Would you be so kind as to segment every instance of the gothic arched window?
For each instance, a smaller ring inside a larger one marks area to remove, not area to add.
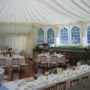
[[[48,28],[47,35],[47,43],[51,46],[55,45],[54,44],[54,32],[52,28],[50,28],[49,30]]]
[[[40,44],[44,43],[44,30],[41,28],[39,28],[38,31],[38,43]]]
[[[87,29],[87,43],[90,44],[90,26],[88,26]]]
[[[71,36],[72,44],[80,44],[80,31],[79,27],[75,26],[71,29]]]
[[[68,44],[68,29],[64,27],[64,28],[61,29],[61,44]]]

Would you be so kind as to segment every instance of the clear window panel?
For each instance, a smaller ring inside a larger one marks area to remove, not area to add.
[[[38,43],[40,44],[44,43],[44,30],[41,28],[39,28],[38,31]]]
[[[87,41],[89,45],[90,43],[90,25],[87,29]]]
[[[71,35],[72,40],[72,44],[80,44],[80,31],[79,27],[75,26],[74,26],[71,31],[71,33],[72,37]]]
[[[54,31],[50,28],[49,30],[48,28],[47,37],[47,42],[49,45],[50,46],[54,46]]]
[[[63,28],[62,30],[61,28],[61,44],[68,44],[68,32],[67,28]]]

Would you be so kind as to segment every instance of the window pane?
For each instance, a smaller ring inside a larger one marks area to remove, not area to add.
[[[90,25],[87,29],[87,39],[89,45],[90,43]]]
[[[51,46],[55,45],[54,44],[54,31],[50,28],[47,33],[47,43]]]
[[[40,44],[44,43],[44,32],[42,28],[39,28],[38,31],[38,43]]]
[[[76,26],[75,25],[72,29],[71,33],[72,37],[72,44],[80,44],[80,29]]]
[[[61,44],[68,44],[68,32],[67,28],[63,28],[62,30],[61,28]]]

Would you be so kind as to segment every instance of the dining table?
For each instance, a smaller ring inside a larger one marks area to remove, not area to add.
[[[24,56],[16,55],[11,56],[13,57],[7,56],[2,56],[1,54],[0,59],[5,59],[6,61],[6,66],[11,66],[12,64],[12,59],[17,58],[19,59],[19,64],[25,64],[25,57]]]
[[[63,70],[60,72],[56,74],[53,74],[53,73],[46,76],[47,75],[42,75],[42,74],[38,76],[39,77],[35,80],[28,82],[24,79],[18,80],[7,82],[2,84],[1,88],[4,87],[8,88],[6,89],[9,90],[42,90],[42,89],[47,87],[48,86],[53,85],[57,83],[59,83],[65,81],[66,81],[66,89],[69,89],[70,88],[70,84],[71,80],[73,80],[79,78],[81,79],[81,77],[86,76],[88,75],[90,80],[90,66],[86,65],[79,65],[81,66],[77,68],[79,69],[72,70],[74,69],[69,69]]]
[[[58,57],[57,62],[64,61],[64,59],[65,59],[63,54],[59,54],[49,55],[49,53],[44,53],[46,54],[39,54],[36,60],[39,62],[40,62],[40,56],[46,56],[47,58],[47,62],[50,63],[51,61],[51,57],[53,56],[57,56]]]

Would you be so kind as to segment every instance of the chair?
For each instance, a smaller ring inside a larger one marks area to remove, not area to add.
[[[39,58],[34,58],[33,60],[35,64],[35,67],[38,68],[40,67],[40,60],[37,59]]]
[[[54,53],[55,52],[51,51],[50,50],[49,55],[54,55]]]
[[[8,80],[12,80],[10,78],[11,71],[10,73],[11,68],[8,68],[10,67],[6,65],[6,59],[0,59],[0,68],[4,68],[5,72],[5,74],[4,79]]]
[[[25,62],[26,63],[20,64],[20,69],[24,71],[23,72],[27,73],[28,71],[28,63],[26,59]]]
[[[66,90],[90,90],[90,88],[87,88],[83,86],[78,86],[80,85],[73,87]]]
[[[85,76],[81,78],[81,83],[85,83],[89,78],[89,76]]]
[[[26,51],[24,50],[23,49],[20,53],[21,56],[26,56]]]
[[[51,66],[50,64],[51,68],[53,67],[57,67],[58,63],[57,64],[58,58],[57,56],[51,56],[51,64],[50,62]]]
[[[19,70],[18,71],[20,70],[20,65],[19,60],[20,62],[19,58],[13,58],[12,61],[12,66],[13,70],[17,70],[15,71]]]
[[[6,80],[9,81],[13,80],[12,77],[12,73],[13,75],[12,70],[12,68],[11,67],[7,67],[7,71]]]
[[[57,84],[50,86],[48,86],[47,88],[41,89],[44,90],[57,90],[56,85]]]
[[[12,61],[12,69],[13,73],[12,71],[13,77],[14,80],[16,77],[17,76],[19,76],[20,68],[20,64],[19,60],[20,62],[19,58],[13,58]]]
[[[38,57],[38,53],[34,52],[33,55],[33,59],[36,59]]]
[[[45,56],[40,56],[40,66],[43,70],[44,67],[45,71],[48,66],[47,57]]]
[[[74,79],[76,80],[72,80],[70,83],[70,87],[73,87],[78,85],[79,83],[79,79]]]
[[[13,58],[12,61],[12,66],[15,67],[19,67],[19,58]]]
[[[62,59],[58,62],[60,67],[64,68],[66,66],[65,57],[61,57],[60,59]]]
[[[66,90],[66,81],[62,82],[56,84],[57,90]]]
[[[37,72],[40,67],[40,61],[39,61],[36,59],[33,60],[33,64],[34,68],[33,66],[34,70],[33,69],[34,73],[38,73]]]
[[[6,59],[0,59],[0,68],[6,68]]]

